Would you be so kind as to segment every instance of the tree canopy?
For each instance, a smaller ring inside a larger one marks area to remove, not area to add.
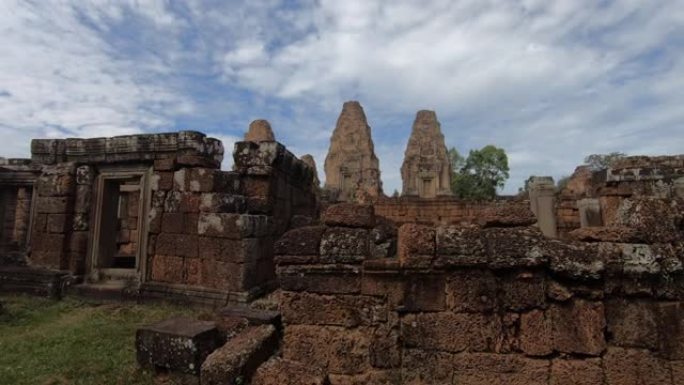
[[[613,152],[606,154],[592,154],[585,157],[584,161],[591,169],[596,171],[606,169],[610,167],[617,160],[625,157],[627,154],[620,152]]]
[[[509,168],[507,155],[503,149],[492,145],[488,145],[478,150],[470,150],[467,158],[463,158],[454,147],[449,150],[449,155],[452,166],[452,192],[458,197],[464,199],[479,199],[483,200],[496,198],[497,189],[502,188],[509,177]]]

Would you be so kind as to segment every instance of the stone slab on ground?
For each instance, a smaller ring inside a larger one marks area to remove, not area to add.
[[[317,368],[297,362],[280,358],[273,358],[258,368],[252,380],[252,385],[328,385],[329,381],[327,375],[321,370]]]
[[[200,321],[187,317],[175,317],[137,329],[136,338],[137,361],[141,366],[151,368],[163,368],[170,371],[192,374],[199,374],[201,365],[210,353],[220,346],[221,338],[214,322]]]
[[[278,344],[278,333],[273,325],[251,326],[228,341],[221,347],[209,355],[201,367],[200,379],[201,385],[232,385],[236,383],[249,383],[250,379],[259,366],[268,359],[276,351]]]

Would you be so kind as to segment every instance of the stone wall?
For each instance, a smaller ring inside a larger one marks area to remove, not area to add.
[[[565,188],[558,192],[557,211],[558,236],[565,239],[571,231],[584,227],[612,226],[619,220],[617,216],[623,211],[622,206],[629,205],[629,200],[646,198],[657,199],[684,199],[684,155],[654,157],[638,156],[626,157],[615,162],[612,167],[605,170],[593,171],[586,166],[581,166],[576,169]],[[584,208],[597,208],[588,213]],[[591,221],[587,220],[589,214],[595,216]]]
[[[152,186],[153,193],[150,215],[150,236],[148,251],[151,261],[148,277],[150,281],[144,287],[148,294],[162,296],[171,294],[200,297],[207,301],[222,303],[226,301],[245,301],[275,285],[275,270],[273,260],[273,242],[300,218],[312,218],[317,217],[312,170],[277,142],[237,142],[234,151],[235,170],[230,172],[204,168],[183,168],[175,171],[156,165],[157,177]]]
[[[32,141],[33,164],[41,167],[37,178],[29,261],[33,267],[65,270],[91,284],[109,278],[120,279],[120,272],[103,270],[96,260],[104,247],[114,248],[113,252],[125,256],[137,255],[133,276],[127,275],[125,280],[132,280],[135,295],[171,297],[175,296],[221,304],[227,301],[244,301],[274,285],[273,241],[290,227],[309,222],[318,216],[312,169],[276,141],[240,142],[235,144],[233,172],[218,170],[224,153],[220,141],[196,132],[175,133],[89,139],[37,140]],[[118,209],[126,211],[111,231],[117,233],[109,246],[101,242],[106,197],[104,178],[113,176],[123,185],[114,189],[130,199],[119,200]]]
[[[394,258],[374,258],[372,251],[377,243],[378,228],[371,207],[339,210],[332,206],[324,217],[324,225],[289,230],[276,244],[278,277],[282,288],[281,309],[284,326],[282,358],[325,370],[333,384],[681,384],[684,365],[684,287],[681,229],[673,229],[667,237],[637,240],[621,233],[594,237],[592,242],[550,240],[533,227],[482,228],[475,226],[432,226],[405,224],[398,230],[398,256]],[[658,217],[658,213],[641,207],[642,216]],[[664,222],[675,221],[674,216],[667,216]]]
[[[39,168],[34,165],[27,159],[10,159],[0,158],[0,206],[0,226],[0,266],[15,265],[24,265],[26,261],[26,255],[29,238],[29,230],[34,182],[39,172]]]
[[[427,198],[409,197],[401,197],[399,198],[380,198],[374,204],[375,214],[393,221],[398,224],[409,223],[436,224],[503,224],[507,223],[511,225],[532,224],[536,222],[534,215],[530,210],[530,203],[525,200],[502,199],[495,201],[465,201],[450,197]]]

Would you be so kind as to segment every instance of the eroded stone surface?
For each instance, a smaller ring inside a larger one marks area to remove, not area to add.
[[[405,157],[401,169],[403,185],[403,195],[416,195],[420,197],[430,198],[445,195],[451,195],[451,165],[449,161],[448,153],[437,117],[434,111],[421,110],[417,112],[405,153]]]
[[[250,123],[248,131],[245,135],[244,138],[245,141],[259,142],[264,141],[275,141],[275,137],[269,122],[263,119],[258,119]]]
[[[325,189],[336,192],[338,201],[355,201],[363,195],[368,195],[372,197],[377,197],[382,194],[382,185],[380,179],[379,161],[374,152],[374,146],[371,136],[371,129],[367,122],[365,114],[359,102],[353,101],[344,102],[342,111],[339,117],[331,138],[331,143],[324,167],[326,176]]]

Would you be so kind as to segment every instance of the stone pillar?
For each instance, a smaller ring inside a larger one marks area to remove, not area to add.
[[[600,204],[599,199],[595,198],[585,198],[577,201],[577,206],[579,211],[580,221],[581,228],[588,227],[594,227],[603,226],[603,223],[601,213],[601,208]]]
[[[529,183],[529,195],[532,212],[536,215],[539,228],[546,237],[553,238],[557,238],[557,230],[555,204],[555,184],[552,177],[533,177]]]

